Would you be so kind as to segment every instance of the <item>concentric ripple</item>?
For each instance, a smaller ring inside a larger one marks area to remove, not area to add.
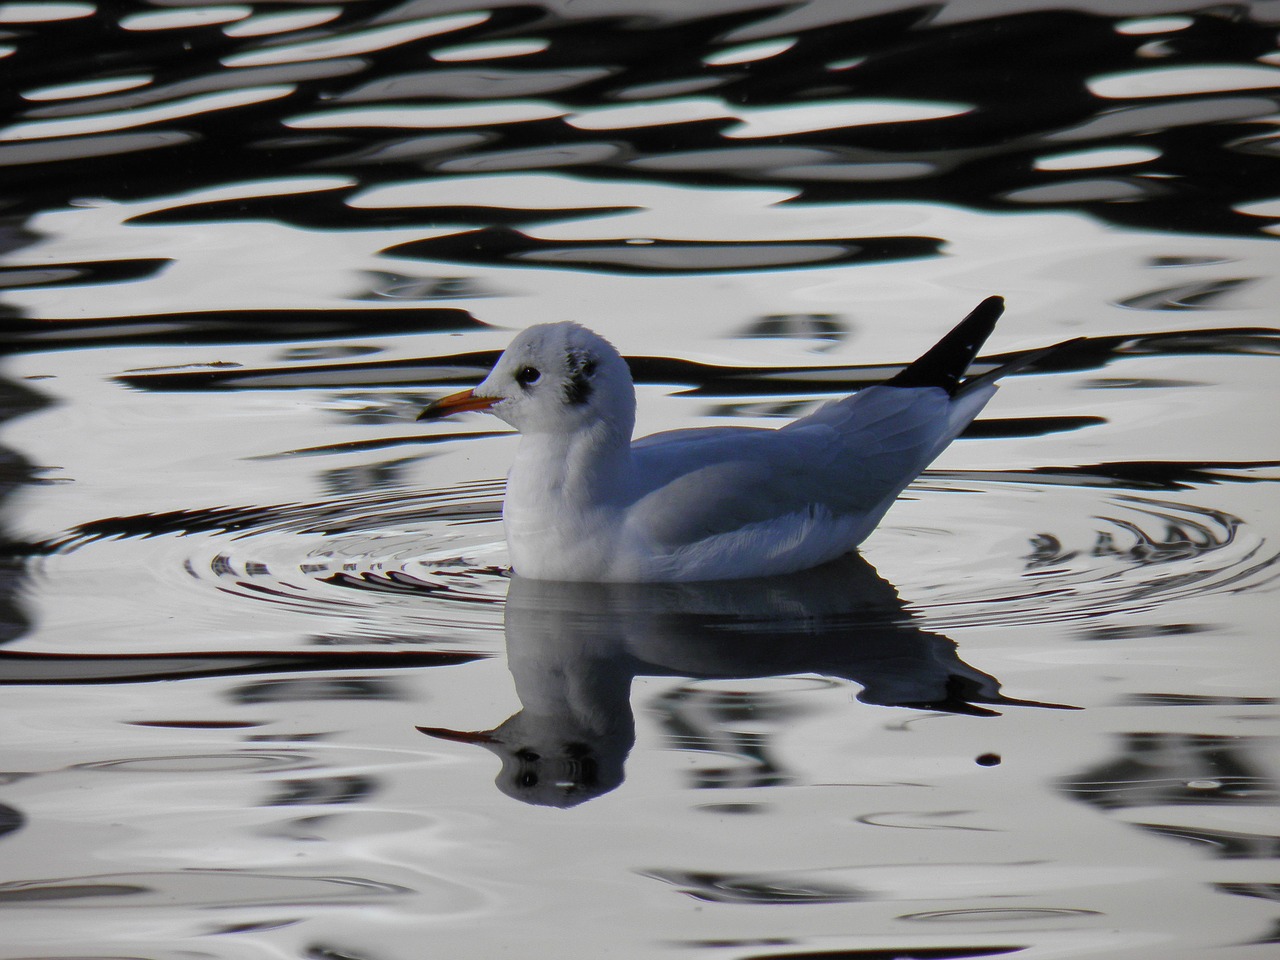
[[[145,607],[148,622],[168,616],[181,619],[195,648],[275,650],[304,646],[427,645],[441,649],[490,652],[501,629],[501,602],[506,593],[505,553],[500,520],[501,484],[489,482],[418,492],[379,493],[333,500],[262,507],[222,508],[104,519],[80,526],[53,548],[40,565],[44,583],[78,582],[81,590],[124,594],[128,603]],[[128,624],[131,616],[98,614],[98,629],[111,632],[113,624]],[[153,647],[136,630],[120,637],[126,649]]]
[[[1089,635],[1105,639],[1105,618],[1147,610],[1178,600],[1252,589],[1276,580],[1280,552],[1252,525],[1230,513],[1195,503],[1196,490],[1139,490],[1081,470],[1069,477],[1031,472],[928,474],[913,486],[863,550],[933,628],[1090,621]],[[310,644],[458,643],[467,638],[488,647],[498,640],[509,571],[500,517],[502,483],[486,481],[415,493],[381,493],[340,500],[257,508],[211,510],[103,520],[83,526],[57,547],[65,555],[105,548],[117,551],[144,539],[152,575],[198,589],[212,608],[229,597],[304,618]],[[171,570],[153,569],[160,558]],[[158,550],[157,537],[171,541]]]
[[[191,577],[224,593],[286,606],[303,612],[356,614],[369,609],[395,610],[397,620],[414,636],[416,629],[471,632],[495,627],[501,612],[485,612],[500,603],[506,591],[504,549],[500,520],[501,483],[487,483],[407,495],[377,495],[341,501],[298,505],[282,510],[256,524],[204,542],[207,551],[185,557],[184,568]]]
[[[1109,618],[1154,610],[1176,601],[1256,589],[1275,582],[1280,573],[1280,552],[1258,527],[1229,512],[1195,502],[1198,490],[1161,493],[1116,488],[1112,480],[1081,475],[1068,484],[1030,472],[993,475],[929,476],[907,494],[918,502],[899,505],[867,550],[873,562],[885,551],[907,547],[925,559],[912,570],[929,580],[897,579],[902,596],[936,628],[1088,621],[1090,639],[1107,639],[1116,627],[1103,624]],[[945,526],[910,525],[915,516],[945,513]]]

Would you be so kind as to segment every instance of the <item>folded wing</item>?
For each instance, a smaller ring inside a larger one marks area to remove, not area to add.
[[[629,514],[629,525],[656,544],[674,548],[752,525],[807,513],[817,517],[878,519],[901,490],[962,430],[991,395],[954,401],[941,389],[873,387],[827,406],[778,430],[727,428],[678,431],[648,437],[632,446],[638,474],[650,479],[650,489],[641,492]]]

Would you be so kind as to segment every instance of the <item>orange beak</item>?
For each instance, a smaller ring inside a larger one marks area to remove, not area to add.
[[[500,398],[476,396],[472,390],[466,390],[434,400],[425,407],[416,419],[419,421],[435,419],[466,411],[488,411]]]
[[[417,730],[422,733],[436,738],[455,742],[477,744],[494,744],[500,742],[490,731],[478,731],[474,732],[453,730],[448,728],[417,726]]]

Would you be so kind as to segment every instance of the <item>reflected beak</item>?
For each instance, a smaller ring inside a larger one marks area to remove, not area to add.
[[[492,744],[500,742],[490,731],[480,731],[474,732],[453,730],[448,728],[417,726],[417,730],[422,733],[436,738],[455,742],[477,744]]]
[[[436,419],[465,411],[488,411],[500,398],[494,397],[483,397],[475,395],[472,390],[466,390],[437,399],[424,408],[416,419],[417,421]]]

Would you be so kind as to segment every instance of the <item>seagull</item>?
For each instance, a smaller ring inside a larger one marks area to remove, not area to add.
[[[989,297],[926,353],[892,378],[827,404],[777,429],[731,426],[679,429],[632,440],[636,401],[628,363],[605,338],[574,322],[538,324],[517,335],[479,386],[435,400],[417,418],[427,420],[466,411],[487,411],[516,428],[522,436],[508,478],[503,518],[513,573],[527,579],[584,582],[673,582],[729,580],[787,574],[818,566],[854,550],[873,530],[900,494],[972,421],[996,392],[996,380],[1044,355],[1041,350],[967,380],[963,376],[1005,308],[1001,297]]]

